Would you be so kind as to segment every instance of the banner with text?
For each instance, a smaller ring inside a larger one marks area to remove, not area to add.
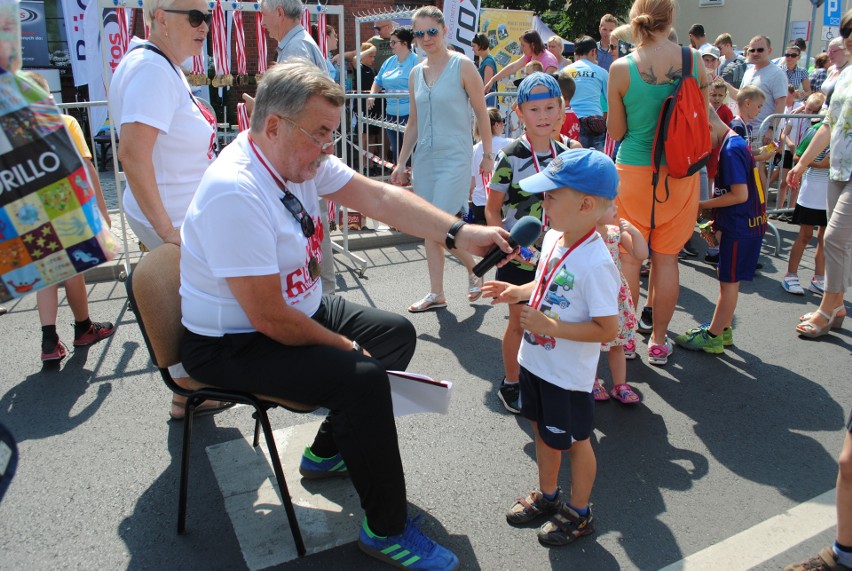
[[[86,62],[84,22],[86,8],[90,0],[62,0],[62,4],[69,55],[74,81],[74,85],[78,87],[88,83]]]
[[[489,40],[492,54],[497,62],[498,68],[502,68],[522,55],[519,41],[519,37],[528,30],[533,29],[533,12],[497,9],[484,9],[480,16],[480,32],[486,35]],[[504,82],[513,89],[511,78],[506,78]]]
[[[478,30],[480,0],[445,0],[443,12],[448,29],[446,39],[449,46],[473,59],[473,54],[471,46],[471,42]]]

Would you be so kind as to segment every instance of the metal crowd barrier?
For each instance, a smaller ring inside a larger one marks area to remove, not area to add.
[[[763,120],[753,141],[748,141],[750,145],[760,143],[772,125],[774,135],[780,137],[781,134],[778,129],[780,119],[808,119],[821,118],[823,115],[805,114],[782,114],[771,114]],[[769,199],[770,181],[775,168],[779,167],[779,188],[783,182],[780,178],[784,176],[783,159],[786,148],[786,142],[784,138],[780,138],[780,145],[777,151],[781,158],[779,165],[775,165],[773,160],[768,161],[768,169],[766,173],[766,201]],[[783,250],[783,246],[779,231],[771,221],[767,220],[767,227],[772,233],[775,241],[774,248],[774,256],[779,257]],[[767,208],[766,214],[791,214],[795,208],[780,208],[771,209]],[[796,149],[789,149],[792,153]]]

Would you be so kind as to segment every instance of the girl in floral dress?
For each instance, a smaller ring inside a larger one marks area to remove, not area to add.
[[[626,360],[635,358],[635,347],[634,334],[636,327],[636,318],[630,290],[625,277],[621,273],[621,287],[619,293],[619,331],[615,339],[602,345],[601,351],[608,352],[608,362],[613,381],[613,388],[608,393],[601,377],[596,377],[593,394],[596,401],[608,401],[611,396],[623,404],[634,404],[640,402],[640,398],[626,381]],[[617,218],[617,208],[614,203],[599,219],[597,229],[603,238],[613,259],[621,272],[621,262],[620,255],[629,255],[641,261],[648,257],[649,253],[648,247],[640,232],[626,220]],[[620,254],[619,244],[627,254]]]

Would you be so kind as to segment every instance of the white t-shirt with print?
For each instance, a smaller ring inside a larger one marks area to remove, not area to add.
[[[251,332],[255,330],[227,284],[226,278],[280,274],[282,296],[289,305],[309,316],[314,314],[319,307],[322,291],[318,270],[311,278],[309,266],[312,257],[321,265],[323,228],[318,197],[337,192],[355,173],[335,156],[328,156],[321,165],[314,179],[299,184],[286,182],[286,188],[297,197],[314,221],[315,233],[309,240],[305,237],[298,222],[281,202],[282,192],[272,175],[262,164],[249,144],[246,130],[228,145],[205,174],[182,227],[181,272],[182,323],[191,331],[200,335],[218,337],[226,334]]]
[[[618,295],[621,283],[618,270],[601,236],[595,231],[575,248],[556,272],[554,278],[542,297],[540,309],[561,322],[588,322],[594,317],[615,316],[618,312]],[[568,390],[592,392],[600,351],[600,342],[584,342],[534,335],[525,330],[518,357],[519,363],[533,374],[552,384]],[[563,233],[550,229],[545,236],[542,249],[542,259],[536,271],[536,289],[545,276],[550,276],[553,268],[568,249],[558,243]]]
[[[155,177],[163,205],[174,227],[180,227],[192,198],[205,171],[213,160],[212,143],[215,132],[191,98],[189,85],[182,72],[176,73],[168,60],[151,50],[141,48],[128,52],[121,61],[111,81],[109,96],[110,111],[120,139],[122,126],[131,123],[141,123],[160,130],[152,154]],[[151,228],[128,184],[123,195],[123,203],[126,214]],[[146,43],[135,37],[129,48]]]

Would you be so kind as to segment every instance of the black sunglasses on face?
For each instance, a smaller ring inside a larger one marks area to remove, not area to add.
[[[799,56],[801,54],[795,53],[784,53],[785,57],[790,58],[794,58]]]
[[[431,28],[425,31],[413,31],[414,38],[421,39],[427,34],[431,37],[435,37],[439,35],[440,31],[436,28]]]
[[[189,10],[165,9],[163,11],[169,13],[186,14],[188,17],[189,23],[191,27],[195,28],[199,27],[202,23],[206,23],[209,27],[211,23],[213,15],[211,12],[203,12],[195,9]]]
[[[300,225],[304,236],[309,239],[315,232],[315,227],[312,219],[296,196],[287,190],[285,190],[284,195],[280,200],[285,207]]]
[[[748,49],[748,52],[751,53],[763,53],[765,50],[766,49],[762,47],[760,48],[752,48]]]
[[[852,26],[848,26],[843,28],[842,28],[840,32],[841,36],[844,40],[849,38],[850,34],[852,34]]]

